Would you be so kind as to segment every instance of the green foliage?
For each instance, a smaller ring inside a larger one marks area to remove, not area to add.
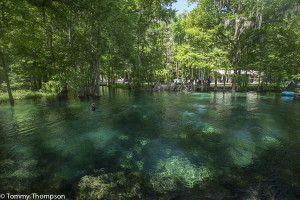
[[[48,81],[48,82],[43,84],[42,89],[42,91],[46,92],[55,93],[61,93],[64,88],[64,82],[58,81]]]
[[[11,92],[15,100],[28,99],[35,99],[44,97],[53,96],[57,96],[55,95],[57,94],[53,93],[38,91],[20,90],[15,90]],[[4,102],[8,102],[9,100],[9,96],[8,96],[6,91],[4,92],[0,92],[0,103]]]
[[[267,81],[278,87],[283,87],[282,80],[299,81],[300,44],[299,13],[299,2],[294,0],[287,1],[281,0],[272,1],[252,0],[215,1],[205,0],[198,2],[197,8],[190,13],[181,13],[174,19],[174,10],[168,8],[175,0],[161,0],[157,1],[135,0],[114,1],[110,0],[98,1],[85,0],[76,2],[70,0],[64,1],[50,1],[46,3],[38,3],[41,1],[3,0],[0,5],[2,12],[0,24],[0,49],[6,60],[8,68],[8,73],[13,89],[26,89],[54,93],[62,93],[69,89],[89,95],[95,94],[96,86],[100,75],[113,86],[117,79],[122,78],[129,82],[133,79],[133,86],[138,87],[145,81],[151,83],[161,80],[169,80],[175,78],[195,77],[200,76],[204,79],[217,70],[229,70],[234,69],[236,74],[239,70],[251,70],[260,71],[264,76],[262,81]],[[246,86],[247,79],[241,79],[237,82],[242,86]],[[0,81],[4,81],[4,76],[0,75]],[[235,74],[230,79],[238,78]],[[0,68],[3,73],[3,63]],[[171,77],[168,72],[173,72]]]

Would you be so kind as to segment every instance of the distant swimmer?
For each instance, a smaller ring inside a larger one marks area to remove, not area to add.
[[[99,112],[103,112],[100,110],[95,110],[98,109],[95,105],[95,103],[92,103],[91,108],[92,106],[92,111]]]
[[[95,107],[95,103],[92,103],[91,108],[92,106],[92,111],[94,111],[98,108]]]

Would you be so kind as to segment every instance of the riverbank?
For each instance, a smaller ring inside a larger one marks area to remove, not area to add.
[[[160,90],[167,91],[175,91],[180,90],[178,91],[185,90],[192,91],[201,92],[201,86],[199,85],[181,84],[177,84],[177,85],[173,83],[169,84],[162,83],[158,83],[153,86],[153,87],[149,88],[149,86],[148,86],[144,88],[151,89],[152,89],[156,91],[162,91]],[[259,88],[259,92],[271,92],[280,93],[284,91],[292,91],[296,93],[300,93],[300,88],[298,87],[281,87],[273,85],[261,85]],[[231,92],[232,87],[232,83],[226,83],[224,86],[224,83],[218,83],[216,86],[213,82],[213,84],[210,84],[210,86],[205,85],[203,88],[203,92],[220,91],[224,91]],[[249,84],[246,86],[241,86],[235,91],[238,92],[250,92],[252,91],[257,92],[258,90],[258,84],[253,83],[255,84]]]
[[[38,91],[33,91],[21,89],[17,89],[12,91],[12,93],[14,100],[32,99],[36,99],[44,97],[50,97],[48,96],[54,97],[60,95],[57,93],[53,93]],[[292,91],[299,95],[300,92],[300,88],[296,88],[292,89],[293,88],[274,89],[274,87],[270,87],[262,86],[260,88],[260,92],[271,92],[280,93],[283,91]],[[207,88],[202,92],[220,91],[231,92],[231,84],[225,84],[225,88],[223,83],[221,84],[217,84],[216,88],[214,84],[211,84],[209,88]],[[100,86],[104,87],[115,88],[125,89],[129,89],[129,87],[128,83],[116,83],[112,85],[107,86],[107,83],[103,82]],[[246,87],[240,87],[238,92],[244,92],[255,91],[256,93],[258,85],[256,84],[250,84]],[[8,91],[2,90],[0,92],[0,103],[4,103],[9,102],[9,98],[7,92]],[[155,86],[147,83],[145,83],[138,89],[143,90],[153,90]],[[154,91],[171,91],[167,84],[160,84],[160,89]],[[201,89],[199,87],[195,87],[194,93],[195,92],[201,92]]]

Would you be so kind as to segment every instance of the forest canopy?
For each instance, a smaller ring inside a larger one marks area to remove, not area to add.
[[[189,13],[185,12],[175,16],[175,11],[170,7],[176,0],[103,0],[99,1],[85,0],[1,0],[0,5],[1,10],[0,17],[0,84],[4,85],[12,102],[13,100],[11,89],[21,88],[34,91],[65,93],[71,90],[78,92],[80,96],[91,95],[100,96],[99,87],[102,80],[108,85],[114,85],[119,78],[133,87],[137,87],[146,82],[151,84],[159,81],[170,82],[174,79],[204,80],[212,78],[216,80],[231,81],[233,92],[249,83],[249,76],[245,76],[245,72],[255,71],[259,86],[264,87],[280,88],[285,87],[285,81],[297,82],[300,77],[299,61],[300,41],[299,17],[300,3],[296,0],[212,0],[190,1],[197,2],[197,7]]]

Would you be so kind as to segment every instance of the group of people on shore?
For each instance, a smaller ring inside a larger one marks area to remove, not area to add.
[[[194,80],[190,80],[189,84],[190,83],[194,82],[192,83],[196,84],[199,84],[200,86],[201,82],[201,80],[200,79],[196,79]],[[205,85],[210,86],[211,80],[209,79],[205,80],[203,80],[202,83]],[[185,80],[186,85],[188,82],[187,81],[187,77]]]

